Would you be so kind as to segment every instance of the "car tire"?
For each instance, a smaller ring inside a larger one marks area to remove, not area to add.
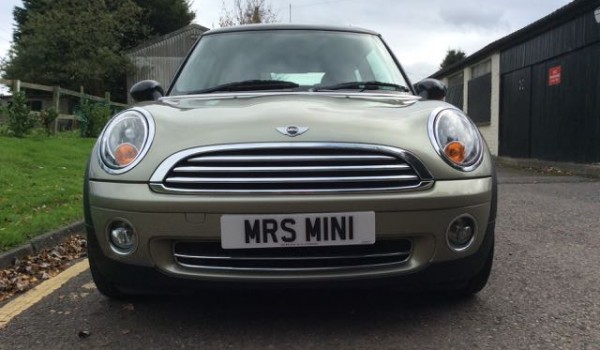
[[[122,292],[107,278],[103,275],[98,266],[98,260],[102,252],[95,237],[91,237],[93,233],[88,235],[87,245],[88,253],[88,259],[93,280],[99,292],[108,298],[117,299],[124,299],[127,295]]]
[[[465,283],[464,285],[456,289],[449,291],[451,295],[458,297],[470,297],[476,294],[482,290],[486,285],[490,276],[493,263],[494,251],[494,244],[492,241],[492,245],[489,252],[485,262],[483,266],[479,272]]]
[[[452,294],[461,297],[469,297],[474,295],[481,291],[486,285],[490,276],[494,257],[495,231],[495,222],[497,214],[497,177],[495,167],[494,165],[492,180],[492,196],[490,214],[490,221],[487,228],[486,234],[492,239],[488,254],[481,270],[461,287],[453,291]]]

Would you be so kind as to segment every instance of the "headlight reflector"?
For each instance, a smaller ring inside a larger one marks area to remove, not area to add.
[[[108,173],[118,174],[126,172],[135,166],[143,157],[147,151],[152,141],[154,134],[154,125],[153,120],[148,112],[140,108],[134,108],[125,111],[112,118],[105,128],[100,139],[100,143],[99,152],[103,167]]]
[[[448,164],[457,169],[464,171],[472,171],[480,164],[483,154],[483,142],[478,130],[471,120],[459,110],[451,108],[437,110],[432,113],[429,124],[429,133],[431,141],[440,155]]]

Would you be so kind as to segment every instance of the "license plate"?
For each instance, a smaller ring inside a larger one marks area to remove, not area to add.
[[[222,215],[221,220],[221,240],[222,248],[229,249],[267,248],[317,246],[358,245],[371,244],[375,243],[375,212],[345,212],[343,213],[324,213],[269,215]]]

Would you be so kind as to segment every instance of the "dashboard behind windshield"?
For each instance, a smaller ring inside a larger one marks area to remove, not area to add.
[[[308,91],[316,87],[352,82],[373,81],[408,86],[394,60],[379,37],[369,34],[332,31],[306,30],[255,30],[251,31],[229,32],[203,36],[173,84],[170,95],[181,95],[209,89],[225,84],[246,81],[266,81],[271,80],[292,82],[300,85],[290,90]]]

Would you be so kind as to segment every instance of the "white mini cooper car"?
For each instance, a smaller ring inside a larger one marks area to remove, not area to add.
[[[284,25],[253,25],[212,30],[201,36],[180,68],[166,94],[156,81],[143,81],[132,87],[131,95],[140,103],[112,117],[93,150],[85,178],[85,216],[91,272],[99,291],[111,297],[140,293],[158,293],[208,287],[311,286],[322,288],[381,284],[381,288],[449,290],[467,296],[484,288],[492,267],[496,208],[496,182],[493,161],[477,128],[462,111],[442,101],[446,87],[431,79],[412,86],[398,61],[378,33],[356,28]]]

